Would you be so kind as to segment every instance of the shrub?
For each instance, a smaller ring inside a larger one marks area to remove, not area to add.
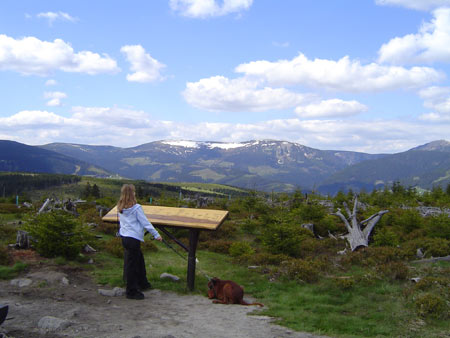
[[[296,259],[291,259],[283,264],[285,269],[285,273],[289,279],[301,281],[309,283],[317,282],[319,278],[319,273],[320,269],[318,267],[314,262],[310,260]]]
[[[0,237],[1,241],[9,242],[10,243],[15,242],[16,238],[17,229],[13,226],[8,224],[0,224]]]
[[[236,242],[232,244],[231,245],[229,249],[229,254],[233,257],[237,258],[246,255],[253,255],[256,251],[251,247],[249,243],[245,242]]]
[[[246,233],[253,234],[255,233],[260,223],[258,220],[254,219],[246,218],[241,225],[241,229]]]
[[[377,246],[385,246],[394,247],[398,245],[399,243],[399,239],[395,232],[390,229],[385,227],[380,229],[376,231],[375,235],[373,237],[374,245]]]
[[[409,272],[409,270],[407,266],[402,262],[388,262],[390,263],[382,264],[377,266],[377,271],[381,274],[386,278],[392,281],[395,280],[406,280],[408,276]]]
[[[404,244],[405,252],[411,257],[415,257],[418,248],[421,248],[425,255],[425,257],[441,257],[446,256],[450,254],[450,241],[442,238],[419,238],[421,239],[416,239],[408,242]]]
[[[416,229],[419,229],[423,227],[424,223],[423,219],[418,211],[413,209],[407,210],[399,210],[395,218],[395,215],[392,220],[393,221],[393,225],[399,227],[403,232],[408,233]]]
[[[387,247],[368,247],[348,254],[342,258],[341,263],[345,265],[374,266],[400,261],[406,257],[405,251],[399,248]]]
[[[446,214],[441,214],[441,215],[427,219],[426,231],[428,236],[431,237],[443,238],[444,239],[450,240],[450,217]]]
[[[440,291],[448,290],[445,292],[450,293],[450,278],[446,277],[424,277],[417,282],[414,287],[415,290],[426,291],[426,290],[435,289],[436,289]]]
[[[297,224],[289,222],[284,223],[273,223],[267,226],[264,231],[261,238],[263,243],[270,253],[275,254],[285,254],[294,257],[300,257],[302,242],[307,239],[313,237],[312,231],[302,228]]]
[[[420,316],[427,317],[445,318],[448,317],[448,307],[444,299],[434,294],[428,293],[421,295],[415,300],[415,304],[416,310]]]
[[[208,249],[208,250],[213,252],[222,253],[226,254],[229,253],[229,250],[233,242],[232,241],[219,239],[219,240],[210,241],[210,242],[204,244]]]
[[[109,235],[115,235],[119,228],[117,224],[116,223],[104,222],[100,222],[97,228],[98,230],[99,231]]]
[[[256,253],[251,256],[248,262],[257,265],[280,265],[282,262],[287,261],[291,258],[290,257],[286,255],[280,254],[272,254],[264,252],[260,253]]]
[[[141,241],[141,249],[143,253],[152,252],[157,252],[158,250],[158,248],[154,242],[150,240],[148,240],[142,243]]]
[[[9,256],[8,248],[5,246],[0,246],[0,265],[8,265],[10,262],[10,254]]]
[[[123,246],[122,245],[121,238],[119,237],[114,237],[104,243],[104,247],[105,251],[106,251],[112,255],[119,258],[123,258],[124,254]]]
[[[355,284],[356,284],[354,279],[351,277],[347,277],[345,278],[334,278],[335,285],[340,289],[343,290],[349,290],[353,288]]]
[[[9,203],[0,203],[0,214],[17,214],[24,213],[28,211],[28,209],[23,207],[19,208],[15,205],[17,204]]]
[[[319,220],[314,222],[314,229],[315,233],[319,235],[324,237],[327,236],[329,231],[333,233],[338,232],[342,232],[346,231],[345,226],[341,224],[338,223],[338,219],[335,216],[331,215],[327,215],[325,216]]]
[[[53,257],[62,256],[68,259],[75,259],[80,252],[82,247],[92,238],[89,229],[71,215],[65,212],[53,212],[38,215],[33,218],[28,219],[24,227],[33,239],[35,248],[41,256],[52,258]]]

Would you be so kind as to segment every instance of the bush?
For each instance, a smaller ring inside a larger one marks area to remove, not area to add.
[[[261,238],[264,245],[271,254],[285,254],[294,257],[301,257],[301,252],[302,242],[309,238],[313,238],[312,232],[301,227],[297,224],[288,222],[284,223],[273,223],[266,226]]]
[[[395,232],[388,228],[382,228],[378,230],[377,230],[374,236],[373,237],[374,245],[377,246],[385,246],[394,247],[398,245],[399,243],[399,239]]]
[[[8,265],[10,262],[10,254],[9,256],[8,248],[5,246],[0,246],[0,265]]]
[[[320,269],[318,264],[313,263],[315,262],[310,260],[296,259],[292,259],[284,263],[283,266],[285,269],[285,273],[289,279],[291,279],[311,283],[317,282],[319,278],[319,273]]]
[[[325,216],[319,220],[314,222],[314,229],[315,233],[323,237],[328,236],[328,232],[334,233],[339,232],[345,232],[346,230],[344,225],[340,224],[339,223],[337,217],[336,217],[332,215],[327,215]]]
[[[122,244],[121,238],[119,237],[115,237],[103,243],[103,246],[105,250],[106,251],[112,255],[118,258],[123,258],[124,256],[124,250]]]
[[[425,317],[448,318],[448,307],[444,299],[434,294],[428,293],[419,296],[415,301],[415,305],[417,313],[421,316]]]
[[[232,257],[237,258],[246,255],[253,255],[256,251],[251,247],[249,243],[245,242],[236,242],[232,244],[231,245],[229,249],[229,253]]]
[[[402,262],[388,262],[390,263],[382,264],[377,266],[377,271],[381,274],[386,278],[392,281],[397,280],[406,280],[408,276],[409,272],[409,270],[407,266]]]
[[[415,290],[426,291],[426,290],[435,289],[439,291],[440,292],[445,293],[445,291],[450,294],[450,278],[446,277],[424,277],[417,282],[414,287]]]
[[[291,258],[290,257],[286,255],[280,254],[276,254],[276,255],[264,252],[260,253],[257,253],[252,255],[249,260],[249,263],[257,265],[280,265],[282,262],[287,261]]]
[[[399,248],[387,247],[368,247],[348,254],[342,258],[341,263],[345,265],[355,265],[371,267],[392,262],[397,262],[403,260],[406,256],[405,251]]]
[[[41,214],[27,220],[24,228],[32,238],[35,247],[39,254],[45,257],[51,258],[61,256],[70,259],[75,259],[78,255],[85,244],[89,242],[92,237],[89,231],[89,228],[85,226],[71,215],[63,211]]]
[[[446,214],[441,214],[441,215],[427,219],[426,231],[428,236],[431,237],[443,238],[444,239],[450,240],[450,217]]]
[[[16,240],[17,229],[13,226],[8,224],[0,224],[0,237],[1,241],[3,241],[11,243],[15,242]]]
[[[445,256],[450,255],[450,241],[442,238],[420,238],[407,242],[403,245],[406,252],[408,256],[412,257],[416,256],[417,249],[421,248],[426,257],[428,258],[432,256],[435,257],[441,257]]]
[[[19,214],[24,213],[28,211],[28,209],[23,207],[19,208],[15,205],[17,204],[9,203],[0,203],[0,214]]]
[[[204,246],[210,251],[218,253],[228,254],[231,246],[233,242],[232,241],[219,239],[220,240],[216,240],[201,244]]]
[[[109,235],[115,235],[116,233],[119,229],[118,225],[116,223],[104,222],[100,222],[97,228],[98,230],[99,231]]]
[[[153,252],[157,252],[158,250],[158,248],[154,242],[150,240],[148,240],[142,243],[141,241],[141,251],[144,253]]]
[[[334,278],[335,285],[341,290],[349,290],[353,288],[355,284],[356,284],[354,279],[352,277],[349,277],[345,278]]]

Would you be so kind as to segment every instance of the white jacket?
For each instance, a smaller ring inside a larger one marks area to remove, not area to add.
[[[119,213],[120,227],[119,234],[124,237],[131,237],[143,242],[144,240],[144,234],[145,230],[148,230],[152,236],[156,239],[160,237],[159,233],[156,230],[153,226],[148,220],[140,204],[136,204],[129,209],[123,209],[122,213]]]

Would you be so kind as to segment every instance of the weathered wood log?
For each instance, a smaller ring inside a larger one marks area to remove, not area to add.
[[[450,255],[446,256],[440,257],[434,257],[427,259],[423,259],[411,261],[411,263],[427,263],[441,261],[450,261]]]
[[[22,249],[26,249],[30,248],[30,240],[28,232],[22,230],[18,230],[16,238],[16,248]]]
[[[353,209],[352,213],[346,203],[344,203],[344,207],[349,218],[346,218],[339,208],[335,213],[331,214],[337,216],[343,221],[348,233],[344,237],[349,243],[352,251],[354,251],[361,247],[368,247],[369,237],[373,229],[376,224],[381,218],[385,213],[389,212],[389,210],[384,210],[380,211],[361,222],[358,222],[357,217],[357,208],[358,204],[357,198],[355,196]]]

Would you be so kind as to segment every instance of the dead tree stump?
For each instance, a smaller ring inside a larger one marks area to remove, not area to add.
[[[369,237],[373,229],[376,224],[381,218],[383,214],[389,212],[389,210],[383,210],[378,212],[362,222],[358,222],[357,217],[357,207],[358,203],[356,196],[354,200],[353,212],[352,213],[344,201],[344,207],[349,218],[346,218],[343,214],[339,208],[336,213],[332,213],[332,215],[338,216],[344,223],[348,231],[348,235],[342,236],[349,242],[352,252],[361,247],[368,247]]]

